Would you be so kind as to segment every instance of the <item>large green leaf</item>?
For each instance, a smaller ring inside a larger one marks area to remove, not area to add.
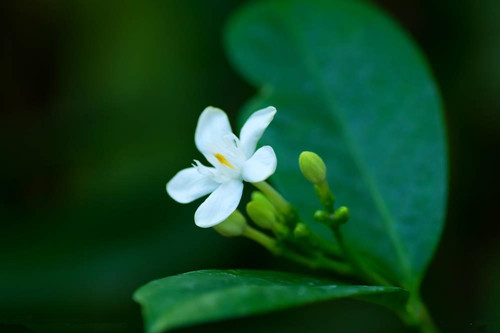
[[[394,287],[358,286],[337,284],[328,280],[280,272],[247,270],[203,270],[173,276],[150,282],[136,291],[133,298],[141,304],[147,332],[155,333],[182,326],[266,312],[322,301],[349,297],[374,301],[393,308],[403,309],[408,295],[404,290]],[[375,299],[372,295],[384,295],[379,299]]]
[[[273,146],[278,156],[278,169],[273,179],[279,188],[299,210],[301,216],[307,220],[318,207],[311,187],[300,174],[296,159],[303,150],[315,151],[323,157],[328,167],[328,179],[340,203],[351,207],[351,219],[344,229],[347,244],[366,269],[377,273],[410,290],[416,290],[438,242],[443,225],[447,187],[447,155],[441,103],[438,91],[424,59],[409,37],[389,18],[371,5],[353,0],[333,1],[290,0],[255,2],[234,15],[227,29],[226,44],[231,61],[250,82],[261,89],[259,96],[249,104],[247,110],[270,104],[277,107],[278,114],[265,135],[264,142]]]

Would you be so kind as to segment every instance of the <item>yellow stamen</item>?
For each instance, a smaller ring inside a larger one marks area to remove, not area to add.
[[[225,165],[230,168],[233,169],[235,169],[227,160],[222,154],[216,153],[214,155],[221,164]]]

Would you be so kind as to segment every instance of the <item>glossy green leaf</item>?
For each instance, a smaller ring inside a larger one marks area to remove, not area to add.
[[[278,169],[272,181],[299,210],[302,217],[311,222],[313,212],[319,207],[312,188],[300,173],[297,160],[301,150],[314,151],[324,158],[328,169],[328,179],[339,203],[351,207],[351,220],[344,228],[346,243],[367,271],[374,272],[410,290],[416,290],[438,242],[443,225],[447,188],[447,155],[441,103],[438,91],[422,55],[412,41],[391,19],[368,3],[353,1],[290,0],[256,2],[240,10],[232,19],[227,29],[226,42],[229,56],[237,69],[252,83],[261,89],[258,97],[248,104],[247,112],[265,105],[276,105],[278,113],[262,141],[273,146],[278,156]]]
[[[360,286],[337,284],[328,280],[280,272],[247,270],[203,270],[176,275],[151,282],[138,289],[134,295],[134,299],[141,304],[147,333],[157,333],[178,327],[272,311],[316,302],[349,297],[376,302],[389,307],[402,309],[408,296],[407,292],[399,288],[394,287]],[[374,299],[372,295],[384,295],[379,299]]]

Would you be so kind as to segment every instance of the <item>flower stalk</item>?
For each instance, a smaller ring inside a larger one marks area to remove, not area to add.
[[[243,236],[252,240],[258,243],[275,255],[279,255],[281,253],[280,249],[277,245],[277,244],[276,240],[272,238],[258,230],[251,227],[252,226],[247,226],[244,231],[242,235]]]
[[[294,236],[298,239],[303,239],[310,246],[318,249],[326,254],[337,258],[341,258],[341,252],[339,248],[334,243],[330,242],[319,236],[315,233],[308,227],[303,223],[301,222],[297,224],[294,230]]]
[[[318,198],[320,203],[325,209],[328,213],[333,213],[334,210],[335,198],[330,189],[326,180],[323,181],[314,185],[316,194]]]
[[[292,205],[276,190],[268,183],[264,181],[260,182],[252,183],[256,188],[260,190],[273,205],[285,218],[287,220],[293,219],[295,214],[294,213]]]

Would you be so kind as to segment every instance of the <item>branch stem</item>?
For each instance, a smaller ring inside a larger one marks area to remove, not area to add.
[[[418,327],[421,333],[438,333],[440,332],[433,320],[429,312],[417,292],[413,292],[408,303],[407,310],[414,325]]]

